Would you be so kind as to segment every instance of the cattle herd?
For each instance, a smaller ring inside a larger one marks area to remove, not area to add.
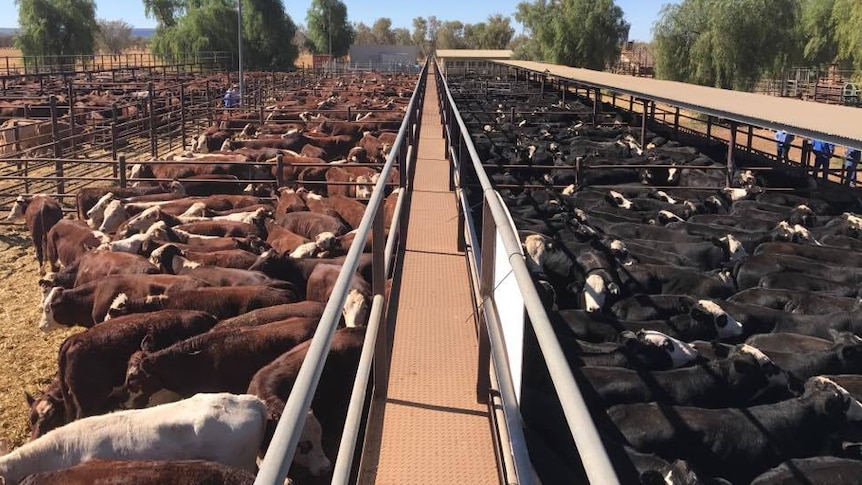
[[[122,483],[252,483],[258,457],[263,456],[366,207],[361,199],[368,196],[392,145],[415,86],[416,76],[361,73],[332,79],[315,80],[276,103],[267,121],[261,125],[259,113],[227,112],[196,139],[192,151],[165,163],[143,163],[130,167],[130,186],[86,187],[77,194],[78,219],[63,218],[61,205],[49,196],[18,197],[8,219],[24,218],[31,235],[42,275],[41,331],[80,325],[88,329],[65,340],[58,351],[58,375],[40,396],[28,396],[32,441],[0,458],[0,475],[6,483],[114,483],[119,473]],[[328,473],[338,448],[371,300],[371,245],[383,242],[369,240],[351,285],[326,366],[305,425],[290,475],[296,482],[313,482]],[[384,207],[385,229],[388,234],[399,191],[390,185]],[[389,180],[398,185],[398,173]]]
[[[530,272],[622,483],[859,484],[862,474],[862,197],[834,186],[820,187],[807,176],[739,165],[731,175],[732,187],[726,187],[725,149],[695,148],[662,137],[658,126],[642,144],[638,128],[625,126],[625,115],[599,117],[600,125],[591,125],[592,106],[539,93],[539,85],[519,85],[506,93],[463,93],[454,95],[486,171],[503,196],[519,233]],[[585,483],[585,474],[555,395],[534,342],[528,336],[521,407],[531,456],[543,483]],[[480,191],[468,185],[474,203],[481,208]]]

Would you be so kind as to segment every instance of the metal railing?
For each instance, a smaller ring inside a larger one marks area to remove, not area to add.
[[[468,130],[456,107],[446,81],[438,69],[437,82],[443,112],[444,130],[455,172],[454,178],[460,185],[464,182],[467,166],[471,165],[481,185],[483,196],[483,209],[481,241],[467,223],[471,220],[470,209],[461,190],[466,242],[472,253],[471,266],[479,270],[479,292],[481,296],[483,317],[480,321],[486,328],[487,338],[480,331],[480,355],[490,355],[497,378],[511,450],[504,450],[510,453],[516,477],[507,477],[508,483],[533,483],[535,479],[524,436],[513,377],[508,363],[507,350],[494,296],[495,239],[499,237],[508,263],[524,301],[524,305],[562,407],[570,431],[578,450],[589,482],[613,485],[619,481],[582,395],[532,280],[523,255],[519,238],[514,232],[508,212],[485,172]],[[479,380],[484,379],[484,372],[480,370]],[[484,351],[481,346],[491,346]]]
[[[322,373],[352,278],[359,264],[370,231],[375,242],[372,247],[374,272],[372,284],[373,298],[362,356],[360,360],[338,456],[334,468],[333,483],[349,483],[354,452],[362,418],[362,414],[373,356],[376,386],[385,382],[389,358],[389,345],[386,325],[382,325],[386,272],[391,269],[390,259],[394,248],[394,238],[403,233],[403,218],[399,217],[398,226],[394,220],[385,246],[379,242],[384,240],[383,211],[384,187],[394,165],[398,163],[402,188],[406,187],[418,137],[428,65],[423,68],[395,142],[384,166],[357,231],[355,240],[346,257],[343,266],[310,344],[308,352],[299,372],[255,481],[256,485],[281,485],[288,473],[306,417]],[[398,199],[405,197],[403,189]],[[396,207],[403,206],[400,199]]]

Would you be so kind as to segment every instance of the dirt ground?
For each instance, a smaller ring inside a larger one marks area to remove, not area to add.
[[[0,231],[0,300],[4,302],[1,308],[2,328],[0,332],[0,440],[6,440],[15,447],[25,443],[29,436],[28,415],[29,409],[23,391],[38,395],[57,373],[57,353],[60,345],[65,338],[83,329],[68,330],[46,334],[37,329],[41,296],[38,284],[39,275],[35,256],[27,229],[22,225],[18,226],[2,225]]]

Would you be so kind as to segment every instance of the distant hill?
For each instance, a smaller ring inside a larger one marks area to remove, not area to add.
[[[135,37],[150,38],[154,36],[156,32],[156,28],[132,28],[132,36]]]
[[[132,36],[135,37],[150,38],[155,35],[156,29],[152,28],[132,28]],[[0,27],[0,36],[11,35],[17,34],[18,30],[17,28],[4,28]]]

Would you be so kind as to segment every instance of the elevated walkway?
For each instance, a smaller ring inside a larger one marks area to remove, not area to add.
[[[495,455],[488,406],[477,402],[478,347],[472,307],[472,295],[464,253],[457,249],[458,213],[455,194],[449,190],[449,163],[445,157],[445,142],[442,136],[436,83],[431,81],[426,84],[424,109],[408,215],[408,226],[401,278],[397,307],[388,387],[385,398],[373,413],[367,429],[366,444],[359,484],[414,485],[434,483],[476,485],[500,483]]]

